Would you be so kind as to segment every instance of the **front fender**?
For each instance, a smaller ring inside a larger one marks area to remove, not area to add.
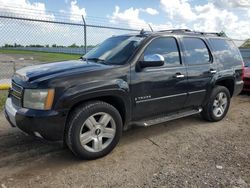
[[[129,92],[129,86],[127,82],[122,79],[117,79],[106,82],[108,81],[104,80],[106,81],[95,81],[88,83],[84,83],[79,85],[75,85],[69,88],[58,98],[56,103],[55,105],[55,109],[62,109],[69,110],[74,106],[80,103],[85,101],[102,97],[116,97],[122,100],[126,109],[127,113],[129,111],[131,103],[130,101]]]

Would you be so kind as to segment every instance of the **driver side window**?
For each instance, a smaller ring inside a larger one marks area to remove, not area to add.
[[[179,51],[177,46],[177,42],[175,38],[171,37],[159,37],[161,38],[154,39],[147,47],[144,52],[144,56],[148,55],[159,54],[163,56],[164,58],[164,66],[179,66],[180,64],[180,60]]]

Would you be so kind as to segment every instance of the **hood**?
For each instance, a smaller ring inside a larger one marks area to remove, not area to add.
[[[88,62],[81,60],[70,60],[72,61],[67,61],[38,65],[26,67],[21,69],[16,72],[15,76],[19,78],[24,81],[32,81],[45,77],[51,77],[54,75],[67,74],[79,72],[86,72],[96,70],[104,69],[108,67],[107,65],[100,64],[92,62]]]

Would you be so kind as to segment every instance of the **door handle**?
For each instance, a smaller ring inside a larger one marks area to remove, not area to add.
[[[214,74],[218,72],[217,71],[212,69],[211,68],[210,73]]]
[[[184,78],[186,76],[182,75],[176,75],[176,78]]]
[[[175,78],[184,78],[186,76],[180,73],[176,73]]]

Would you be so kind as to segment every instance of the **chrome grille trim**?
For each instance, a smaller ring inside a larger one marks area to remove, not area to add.
[[[11,96],[13,100],[12,101],[16,106],[20,106],[21,108],[22,104],[23,88],[24,87],[19,86],[19,85],[12,81],[12,87],[11,87],[9,92],[10,98]]]

